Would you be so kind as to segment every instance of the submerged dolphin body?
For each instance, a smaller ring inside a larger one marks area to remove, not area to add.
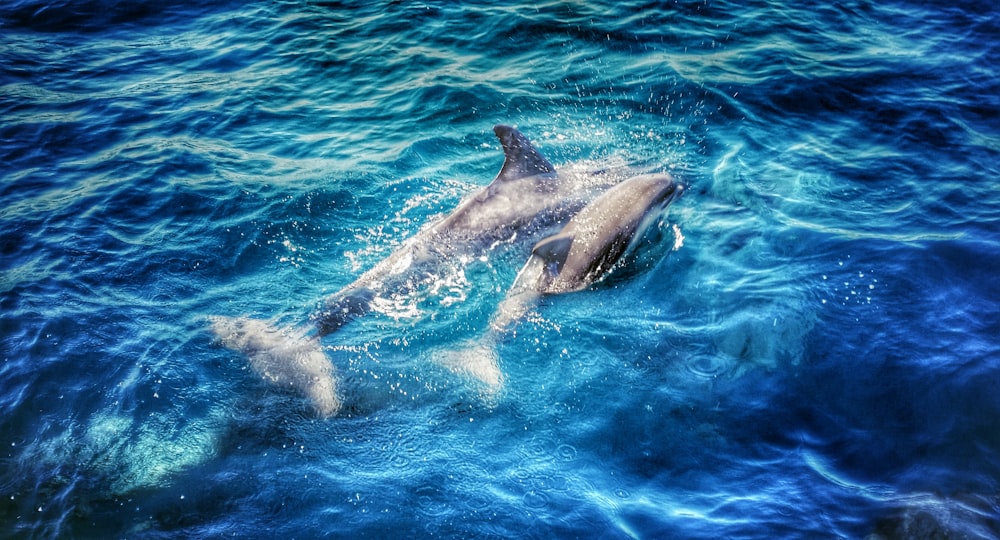
[[[324,353],[317,339],[289,329],[278,328],[263,320],[238,317],[217,317],[210,318],[212,329],[223,346],[245,353],[253,371],[267,382],[304,396],[319,416],[326,417],[337,413],[341,406],[341,399],[337,391],[337,381],[332,364]]]
[[[343,289],[325,298],[321,309],[313,317],[318,333],[310,338],[303,330],[283,329],[264,321],[247,318],[214,317],[211,326],[221,344],[247,355],[252,369],[266,380],[292,389],[307,398],[320,416],[331,416],[342,406],[332,365],[323,352],[319,338],[331,333],[358,316],[373,310],[379,302],[410,293],[427,284],[443,266],[481,257],[497,246],[514,243],[530,243],[549,228],[557,226],[585,205],[596,193],[620,181],[622,176],[605,172],[579,174],[572,171],[558,173],[551,163],[515,128],[498,124],[493,130],[502,144],[505,160],[499,173],[491,183],[466,199],[450,214],[420,231],[387,257]],[[442,360],[450,369],[470,376],[496,389],[503,380],[495,359],[450,362]]]
[[[371,311],[379,299],[408,292],[418,287],[423,279],[437,271],[443,263],[465,257],[471,259],[480,257],[498,245],[512,242],[516,239],[529,241],[547,228],[557,225],[584,206],[596,190],[604,189],[620,180],[613,175],[590,174],[584,175],[559,174],[549,161],[516,128],[498,124],[493,130],[503,146],[505,161],[497,177],[487,186],[466,199],[449,215],[422,230],[406,241],[394,252],[343,289],[327,297],[322,308],[314,317],[320,337],[329,334],[358,316]]]
[[[558,294],[582,290],[603,278],[627,254],[633,251],[638,240],[644,237],[646,231],[661,219],[669,204],[681,194],[684,188],[667,173],[632,177],[614,186],[588,204],[557,233],[538,242],[491,323],[493,330],[502,332],[525,314],[542,294]]]

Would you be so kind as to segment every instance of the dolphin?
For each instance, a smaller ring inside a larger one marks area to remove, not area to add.
[[[568,221],[558,233],[544,238],[535,244],[529,257],[491,322],[492,330],[502,332],[525,314],[541,295],[566,293],[582,290],[602,279],[628,254],[634,252],[636,245],[651,227],[661,220],[671,202],[678,198],[684,189],[671,175],[665,173],[634,176],[612,187],[588,204]]]
[[[437,270],[449,261],[477,259],[498,246],[520,240],[529,244],[548,228],[556,226],[585,205],[596,193],[621,180],[614,175],[558,173],[553,165],[514,127],[496,124],[493,131],[502,144],[505,159],[501,170],[491,183],[468,197],[450,214],[418,232],[395,251],[341,290],[324,298],[321,308],[313,317],[320,337],[330,334],[353,319],[370,311],[379,301],[410,292],[434,277]]]
[[[326,297],[312,319],[316,328],[315,335],[301,330],[279,328],[268,322],[244,317],[213,317],[211,327],[220,343],[247,356],[253,370],[266,380],[286,387],[306,397],[320,416],[335,415],[341,406],[335,371],[323,351],[320,339],[357,317],[375,309],[379,302],[410,293],[432,282],[442,266],[483,257],[496,247],[504,245],[529,245],[579,210],[599,192],[620,181],[624,177],[614,169],[601,171],[557,170],[524,135],[510,125],[496,125],[493,129],[503,148],[504,162],[494,181],[462,201],[450,214],[422,229],[388,256],[341,290]],[[464,373],[495,388],[503,381],[496,360],[475,362],[443,362],[453,371]]]

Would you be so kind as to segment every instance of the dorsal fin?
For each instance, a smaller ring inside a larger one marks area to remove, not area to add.
[[[555,234],[539,241],[534,247],[532,251],[533,256],[539,257],[546,262],[546,266],[554,266],[557,273],[561,272],[563,266],[568,256],[573,240],[572,236],[565,234]]]
[[[494,127],[494,132],[502,144],[505,156],[505,160],[499,173],[494,181],[501,182],[539,175],[554,175],[556,171],[552,164],[515,128],[505,125],[499,124]]]

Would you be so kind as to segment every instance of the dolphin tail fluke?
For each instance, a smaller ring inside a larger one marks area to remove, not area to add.
[[[222,345],[245,355],[254,372],[271,384],[288,389],[306,398],[317,414],[322,417],[334,416],[340,410],[342,402],[338,392],[338,380],[332,364],[323,351],[318,338],[310,337],[303,332],[287,328],[280,328],[264,320],[239,317],[228,317],[216,316],[210,317],[211,329]]]

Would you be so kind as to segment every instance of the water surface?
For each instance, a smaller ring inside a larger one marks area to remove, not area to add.
[[[777,2],[536,2],[499,7],[486,3],[229,2],[15,2],[0,9],[0,522],[14,537],[443,537],[760,538],[966,535],[1000,537],[1000,314],[1000,183],[1000,13],[987,3],[848,2],[796,7]],[[684,240],[585,292],[549,298],[495,351],[506,378],[502,392],[488,394],[435,361],[479,339],[523,261],[503,253],[456,267],[442,286],[392,312],[370,314],[323,340],[324,348],[342,377],[348,405],[339,417],[319,419],[296,397],[261,382],[238,354],[215,344],[204,319],[211,315],[249,316],[305,325],[324,295],[337,291],[496,174],[503,158],[491,128],[496,123],[516,124],[559,168],[617,165],[671,172],[689,188],[665,218],[664,233]]]

